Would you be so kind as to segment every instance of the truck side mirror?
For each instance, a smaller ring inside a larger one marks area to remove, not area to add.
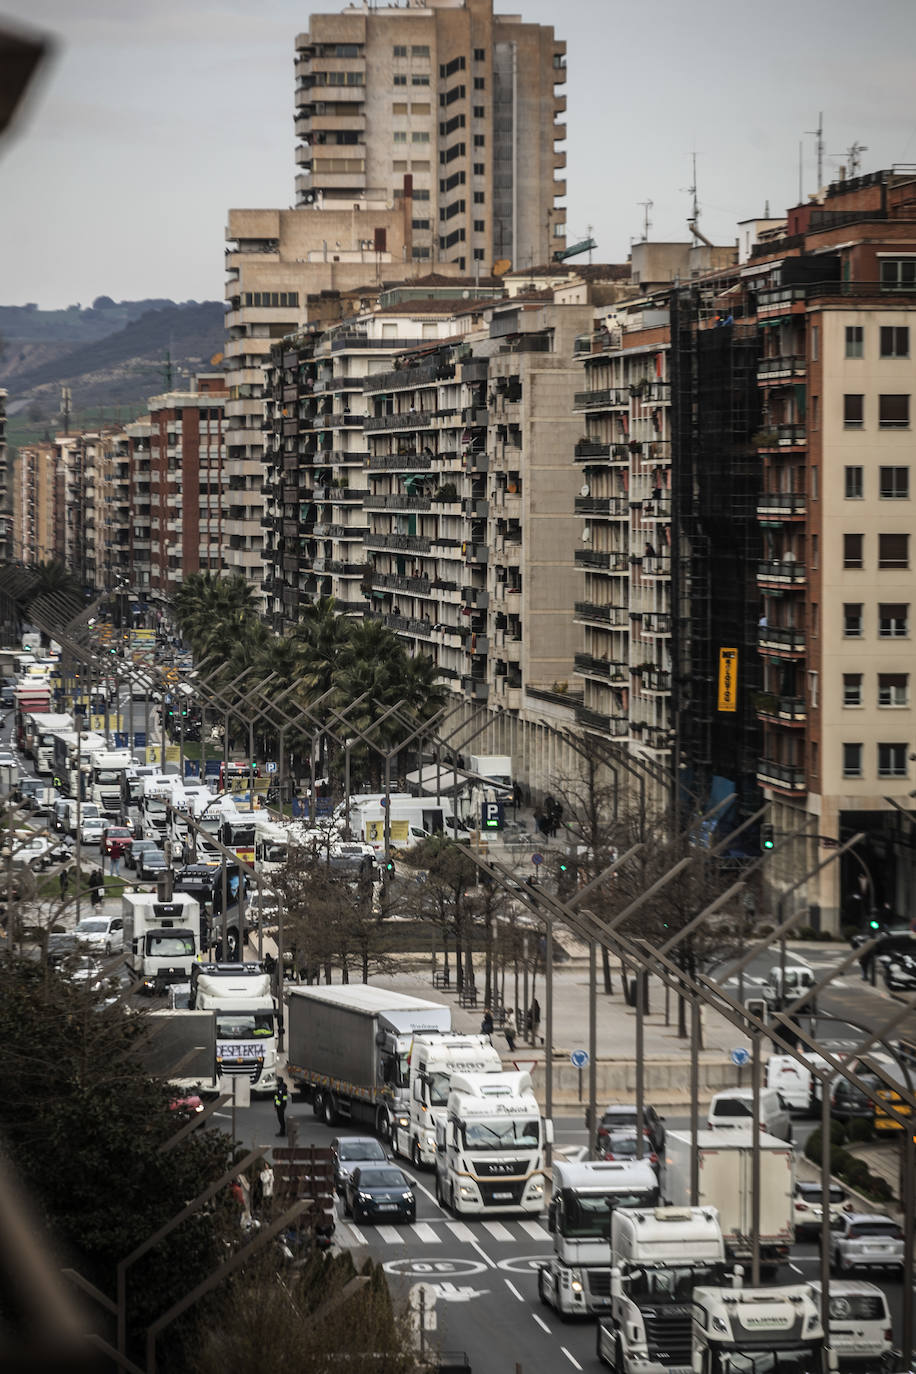
[[[548,1211],[547,1228],[550,1233],[555,1233],[557,1229],[556,1217],[557,1211],[557,1199],[552,1199],[549,1205]]]
[[[445,1123],[438,1121],[436,1127],[436,1143],[437,1149],[443,1148],[446,1143],[447,1128]]]
[[[544,1140],[546,1144],[553,1144],[554,1140],[554,1131],[552,1119],[544,1119]]]
[[[612,1266],[610,1273],[610,1290],[612,1298],[620,1298],[622,1295],[623,1287],[621,1277],[621,1269],[617,1266]]]
[[[413,1096],[415,1101],[422,1102],[423,1098],[422,1089],[422,1085],[419,1079],[415,1079],[413,1086]]]

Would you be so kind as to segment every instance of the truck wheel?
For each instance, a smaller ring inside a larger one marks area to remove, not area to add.
[[[550,1308],[551,1304],[547,1295],[543,1267],[538,1272],[538,1294],[541,1304],[545,1307]]]
[[[387,1108],[383,1107],[378,1107],[376,1114],[376,1133],[380,1139],[387,1142],[391,1140],[391,1123]]]
[[[333,1095],[329,1092],[324,1099],[323,1106],[323,1120],[328,1127],[333,1127],[337,1122],[337,1114],[334,1102]]]
[[[316,1090],[313,1094],[312,1103],[313,1114],[316,1118],[322,1116],[323,1108],[323,1097],[322,1093]]]
[[[421,1159],[418,1141],[415,1139],[412,1145],[410,1158],[413,1168],[419,1171],[424,1167]]]

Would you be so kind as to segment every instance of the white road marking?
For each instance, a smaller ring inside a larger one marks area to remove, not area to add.
[[[474,1233],[468,1225],[462,1222],[452,1221],[446,1222],[447,1228],[459,1241],[470,1244],[474,1244],[475,1240]]]
[[[544,1241],[549,1239],[549,1233],[541,1223],[530,1220],[524,1220],[519,1223],[521,1228],[526,1234],[534,1239]]]
[[[537,1313],[532,1313],[533,1320],[548,1334],[552,1334],[551,1330],[543,1320]]]
[[[377,1234],[388,1244],[400,1244],[405,1243],[403,1234],[397,1230],[394,1226],[386,1225],[379,1225],[376,1229]]]
[[[790,1262],[788,1266],[790,1269],[799,1274],[802,1274],[802,1270],[798,1268],[798,1266],[791,1262]]]
[[[440,1212],[442,1210],[435,1197],[426,1187],[417,1180],[413,1178],[412,1183],[413,1190],[423,1193],[433,1204]]]
[[[489,1267],[496,1268],[498,1267],[495,1261],[491,1259],[476,1240],[471,1240],[470,1243],[472,1247],[486,1263]]]
[[[581,1370],[582,1367],[566,1347],[561,1347],[562,1352],[577,1370]]]
[[[514,1239],[511,1233],[505,1226],[498,1222],[492,1221],[483,1221],[483,1228],[497,1241],[505,1243],[511,1243]]]
[[[366,1238],[352,1222],[348,1222],[346,1223],[355,1239],[355,1243],[358,1245],[365,1245],[369,1243]]]
[[[523,1296],[520,1292],[510,1280],[506,1279],[505,1281],[506,1285],[512,1293],[520,1302],[524,1302],[525,1300]]]
[[[436,1233],[432,1226],[427,1223],[419,1222],[412,1225],[412,1229],[419,1239],[427,1243],[441,1243],[441,1239]]]

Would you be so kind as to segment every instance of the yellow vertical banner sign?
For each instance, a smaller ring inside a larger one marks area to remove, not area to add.
[[[721,648],[719,655],[718,695],[718,711],[723,712],[736,712],[737,690],[738,654],[737,648]]]

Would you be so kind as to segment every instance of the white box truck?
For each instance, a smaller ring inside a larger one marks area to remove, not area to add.
[[[728,1259],[746,1264],[752,1259],[752,1136],[750,1132],[700,1130],[695,1143],[699,1167],[699,1206],[717,1208]],[[759,1228],[761,1265],[774,1272],[788,1257],[794,1238],[794,1187],[795,1155],[791,1144],[760,1132],[760,1203]],[[691,1162],[695,1150],[692,1133],[668,1130],[665,1145],[665,1197],[669,1205],[690,1206]]]
[[[290,988],[288,1000],[288,1076],[296,1087],[311,1094],[314,1113],[331,1126],[341,1119],[369,1122],[382,1139],[390,1139],[399,1125],[409,1129],[410,1052],[416,1036],[436,1037],[450,1030],[451,1007],[370,985],[352,984]]]
[[[715,1208],[660,1207],[652,1209],[616,1208],[611,1217],[611,1314],[598,1322],[597,1351],[599,1360],[619,1374],[691,1374],[691,1306],[694,1287],[722,1284],[726,1276],[725,1247]]]
[[[232,966],[228,968],[217,966],[201,966],[194,992],[194,1009],[216,1013],[216,1069],[220,1076],[246,1075],[249,1079],[252,1091],[274,1093],[277,1081],[277,1015],[269,975],[260,967]]]
[[[553,1254],[538,1272],[538,1287],[541,1303],[554,1308],[563,1315],[586,1315],[608,1311],[611,1304],[611,1283],[610,1220],[616,1207],[655,1207],[659,1199],[659,1184],[654,1170],[648,1161],[627,1160],[619,1161],[553,1161],[552,1191],[548,1215],[548,1228],[553,1238]]]
[[[436,1125],[436,1199],[457,1215],[502,1212],[521,1214],[539,1213],[543,1208],[545,1196],[545,1149],[552,1140],[552,1123],[542,1119],[527,1071],[452,1075],[446,1117]]]
[[[169,902],[162,901],[155,892],[125,892],[122,899],[122,909],[127,968],[139,982],[139,991],[151,994],[163,992],[169,983],[190,981],[193,967],[201,951],[201,924],[199,903],[187,893],[175,893]]]

